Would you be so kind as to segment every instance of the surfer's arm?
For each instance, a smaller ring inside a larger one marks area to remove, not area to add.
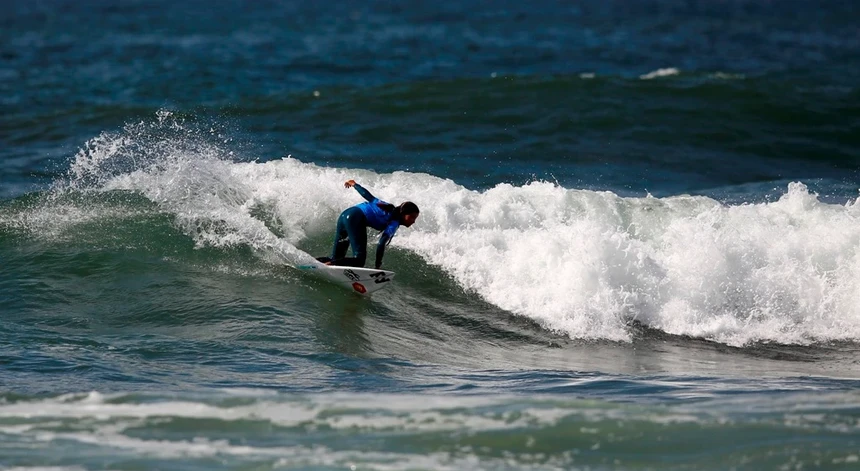
[[[353,186],[359,194],[366,200],[370,202],[373,202],[377,198],[373,195],[367,190],[357,183]]]
[[[385,249],[389,242],[390,244],[391,237],[384,233],[381,237],[377,246],[376,255],[375,268],[380,270]]]
[[[383,232],[378,243],[376,253],[376,257],[375,268],[380,270],[385,249],[390,242],[397,230],[399,224],[393,221]]]
[[[343,185],[347,188],[353,187],[359,194],[369,202],[373,202],[376,198],[367,190],[359,184],[353,180],[349,180]]]

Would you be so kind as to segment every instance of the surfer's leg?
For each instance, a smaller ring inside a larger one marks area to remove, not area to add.
[[[360,208],[356,207],[352,207],[344,211],[341,215],[338,220],[332,255],[330,259],[332,265],[345,266],[363,267],[366,260],[366,254],[367,234],[366,230],[367,220]],[[352,246],[353,253],[353,257],[345,257],[348,246]]]
[[[336,240],[336,252],[331,263],[334,265],[343,266],[363,267],[366,260],[366,250],[367,236],[366,227],[367,221],[362,211],[358,207],[353,207],[344,212],[338,222],[338,235],[343,231],[344,236]],[[348,245],[352,245],[353,257],[344,257]]]
[[[346,251],[349,245],[349,238],[347,230],[347,211],[344,211],[338,219],[336,229],[333,246],[332,253],[330,260],[337,260],[342,258],[346,255]]]
[[[352,215],[348,218],[347,229],[349,236],[349,240],[353,254],[352,266],[363,267],[365,263],[367,254],[367,238],[366,219],[362,213],[359,215]]]

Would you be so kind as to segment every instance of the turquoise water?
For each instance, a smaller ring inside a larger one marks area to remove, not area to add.
[[[3,469],[124,470],[153,469],[654,469],[854,469],[860,461],[860,223],[860,66],[855,5],[843,2],[586,2],[572,7],[552,2],[370,3],[153,2],[9,2],[0,14],[0,463]],[[400,230],[387,251],[384,268],[398,272],[394,284],[367,300],[293,268],[328,251],[337,214],[362,198],[341,184],[351,177],[387,201],[413,200],[423,209],[418,224]]]

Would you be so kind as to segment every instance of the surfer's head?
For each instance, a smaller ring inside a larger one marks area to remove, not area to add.
[[[401,226],[409,227],[414,224],[417,219],[419,215],[419,207],[414,203],[408,201],[403,203],[397,208],[399,215],[399,221]]]

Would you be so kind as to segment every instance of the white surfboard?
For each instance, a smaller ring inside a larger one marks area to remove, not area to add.
[[[369,295],[374,292],[389,285],[396,273],[384,270],[343,266],[326,265],[322,263],[314,263],[312,264],[297,266],[298,269],[309,272],[331,281],[339,285],[363,295]]]

